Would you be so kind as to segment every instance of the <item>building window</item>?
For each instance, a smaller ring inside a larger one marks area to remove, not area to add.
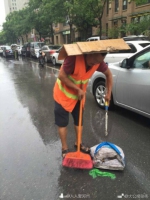
[[[121,22],[122,22],[121,29],[121,37],[125,37],[126,35],[126,19],[122,19]]]
[[[107,0],[107,15],[109,12],[109,0]]]
[[[116,29],[118,26],[118,21],[114,21],[113,24],[113,25]]]
[[[127,9],[127,0],[123,0],[123,5],[122,9],[125,10]]]
[[[68,26],[68,24],[69,23],[65,22],[64,21],[63,26]]]
[[[106,36],[108,36],[108,23],[106,23]]]
[[[53,23],[53,27],[57,27],[59,25],[57,23]]]
[[[119,0],[115,0],[115,12],[118,12],[119,8]]]
[[[139,21],[139,17],[138,16],[131,19],[132,24],[133,23],[138,23]]]

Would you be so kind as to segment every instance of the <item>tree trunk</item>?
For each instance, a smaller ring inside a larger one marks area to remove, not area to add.
[[[72,23],[68,24],[70,25],[70,32],[69,43],[73,43],[73,39],[72,28]]]
[[[26,42],[28,42],[28,35],[26,33]]]
[[[24,41],[23,36],[21,36],[22,40],[22,44],[24,44]]]
[[[102,36],[102,23],[101,19],[99,19],[99,23],[100,33],[100,40]]]
[[[50,26],[51,31],[49,32],[51,32],[52,44],[54,44],[54,36],[53,25],[51,23]]]

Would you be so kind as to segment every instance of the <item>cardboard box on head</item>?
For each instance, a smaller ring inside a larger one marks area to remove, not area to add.
[[[107,40],[102,40],[86,42],[78,42],[75,44],[67,44],[63,45],[62,49],[60,50],[58,58],[59,60],[63,60],[66,56],[80,55],[85,54],[102,53],[109,52],[116,52],[120,50],[126,50],[130,49],[130,48],[126,42],[122,39],[111,39]]]

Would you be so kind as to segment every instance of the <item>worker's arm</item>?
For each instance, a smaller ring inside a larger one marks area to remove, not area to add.
[[[105,100],[109,102],[107,103],[110,103],[111,97],[112,87],[113,83],[112,74],[109,68],[104,72],[104,73],[106,77],[106,93]]]
[[[63,67],[59,72],[58,77],[64,84],[72,89],[77,91],[77,94],[80,101],[84,96],[85,94],[85,92],[81,89],[68,78],[68,76],[63,69]]]

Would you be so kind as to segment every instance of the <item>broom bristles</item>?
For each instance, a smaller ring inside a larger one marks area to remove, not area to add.
[[[93,164],[92,160],[84,160],[80,158],[75,158],[77,159],[73,158],[64,158],[63,162],[63,166],[71,168],[86,169],[92,169],[93,168]]]
[[[93,167],[93,162],[90,157],[89,155],[85,155],[83,158],[83,154],[80,154],[80,156],[76,153],[72,154],[70,155],[72,156],[66,155],[66,156],[63,161],[63,166],[66,167],[74,168],[83,169],[92,169]]]

